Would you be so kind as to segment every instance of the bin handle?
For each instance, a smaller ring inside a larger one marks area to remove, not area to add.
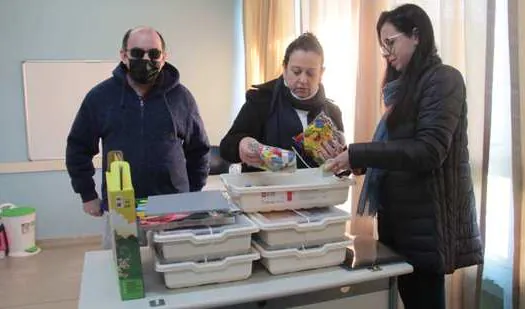
[[[16,208],[17,206],[11,203],[3,203],[5,204],[0,204],[0,216],[1,214],[2,213],[4,209],[9,209]]]

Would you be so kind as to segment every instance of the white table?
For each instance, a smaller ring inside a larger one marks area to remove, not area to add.
[[[221,190],[219,191],[225,190],[224,184],[223,183],[219,175],[210,175],[212,176],[208,176],[206,184],[202,189],[203,191],[206,190]]]
[[[406,263],[381,265],[379,270],[362,269],[349,271],[340,267],[334,267],[275,276],[271,275],[258,265],[249,279],[242,281],[182,289],[170,290],[165,288],[162,277],[154,271],[151,256],[147,251],[143,252],[144,277],[146,290],[146,298],[137,300],[121,301],[118,289],[116,274],[112,261],[111,251],[94,251],[86,253],[83,269],[79,302],[79,309],[96,309],[100,308],[121,309],[137,309],[154,308],[165,309],[188,308],[315,308],[353,308],[379,309],[384,308],[397,308],[397,276],[412,272],[412,267]]]

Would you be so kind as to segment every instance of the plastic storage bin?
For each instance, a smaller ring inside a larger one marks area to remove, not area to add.
[[[277,250],[270,250],[265,248],[259,243],[254,240],[253,245],[261,254],[261,262],[271,274],[279,274],[299,271],[339,265],[345,260],[347,246],[351,244],[351,240],[346,240],[334,243],[329,243],[319,246],[311,248],[296,248]]]
[[[163,273],[165,284],[168,288],[180,288],[208,284],[242,280],[246,279],[251,276],[252,270],[252,261],[260,259],[260,254],[253,249],[250,253],[242,255],[230,256],[216,261],[200,262],[187,262],[168,264],[161,264],[157,261],[155,267],[157,272]]]
[[[198,261],[216,259],[231,255],[243,254],[250,252],[251,244],[251,235],[259,231],[259,229],[255,223],[244,215],[238,215],[236,218],[236,223],[228,225],[175,230],[154,232],[152,236],[152,241],[158,253],[159,263],[170,263],[184,261]]]
[[[346,223],[350,218],[350,214],[336,207],[331,207],[315,208],[303,210],[295,210],[275,212],[258,213],[250,214],[249,217],[259,226],[260,230],[256,237],[262,240],[268,249],[279,249],[295,247],[302,245],[308,246],[317,245],[344,240],[345,234]]]
[[[298,209],[336,205],[342,204],[347,201],[349,187],[355,183],[354,178],[340,178],[333,176],[324,176],[319,168],[299,169],[293,173],[256,172],[252,173],[244,173],[239,175],[231,174],[222,174],[220,176],[232,201],[245,212],[259,212]]]

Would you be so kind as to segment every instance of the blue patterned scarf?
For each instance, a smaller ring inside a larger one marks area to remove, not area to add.
[[[375,216],[380,206],[380,187],[385,171],[377,168],[368,168],[365,175],[365,178],[359,200],[357,210],[357,215],[363,215],[367,207],[368,209],[368,216]],[[385,85],[383,89],[383,100],[387,110],[382,117],[376,128],[373,138],[373,142],[382,141],[388,141],[388,134],[386,120],[389,111],[395,102],[394,97],[399,89],[400,83],[399,79],[390,82]]]

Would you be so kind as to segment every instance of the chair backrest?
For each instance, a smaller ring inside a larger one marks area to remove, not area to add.
[[[220,147],[218,146],[213,146],[213,144],[210,148],[210,170],[209,175],[217,175],[229,172],[229,168],[231,164],[220,156]]]

